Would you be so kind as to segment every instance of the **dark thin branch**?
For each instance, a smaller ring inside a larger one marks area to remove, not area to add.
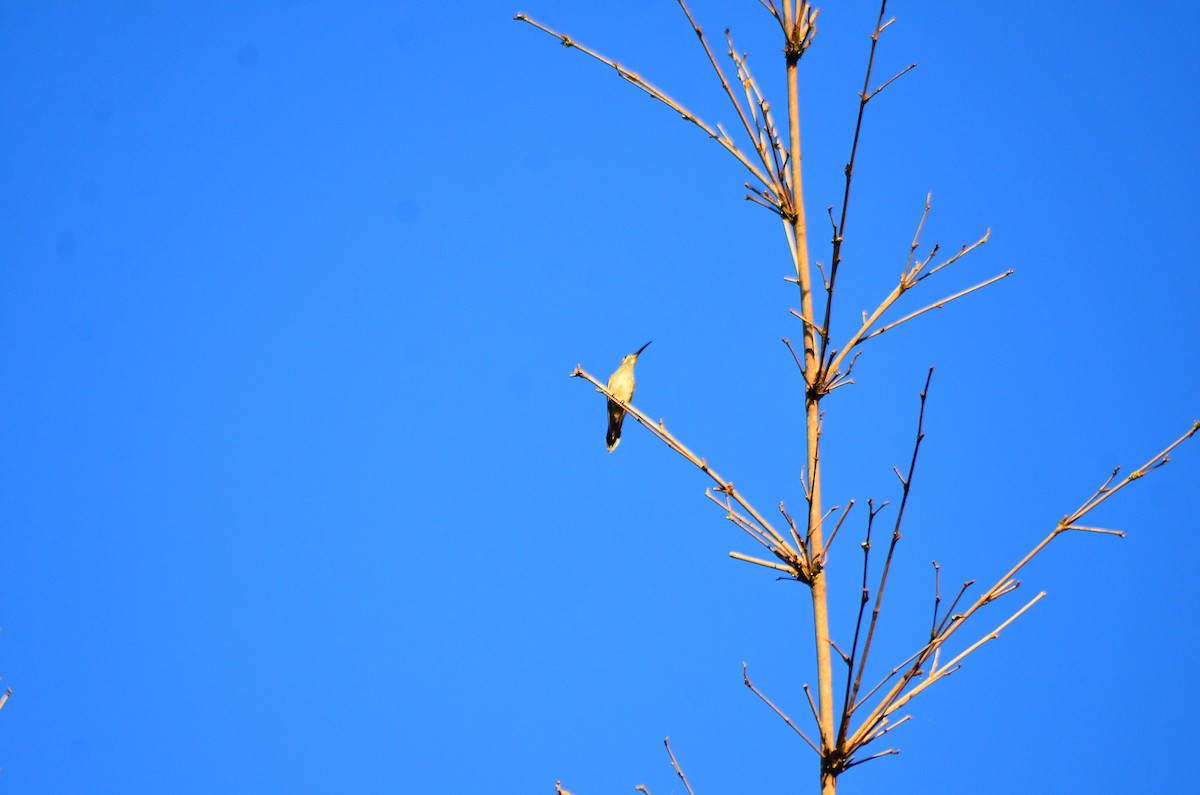
[[[821,325],[827,338],[829,333],[832,314],[832,308],[837,276],[841,260],[841,250],[845,235],[853,176],[862,129],[866,106],[874,94],[869,93],[876,51],[879,37],[885,27],[886,0],[882,0],[875,29],[871,36],[871,42],[867,66],[853,136],[850,156],[844,170],[845,175],[843,201],[839,223],[835,224],[834,234],[832,240],[832,253],[823,320]],[[826,344],[822,344],[817,360],[824,365]]]
[[[846,764],[844,769],[847,770],[853,767],[879,758],[884,756],[900,754],[899,749],[887,749],[887,750],[879,752],[860,760],[851,760]]]
[[[870,597],[868,584],[869,554],[871,547],[871,535],[875,518],[889,503],[885,501],[876,509],[872,499],[868,498],[869,515],[865,539],[861,545],[864,555],[860,602],[852,644],[844,694],[841,724],[839,728],[838,745],[843,742],[852,716],[851,701],[851,689],[854,676],[854,662],[856,658],[865,609]],[[857,678],[861,679],[861,669]]]
[[[911,488],[920,447],[924,437],[923,426],[926,402],[933,371],[932,366],[928,372],[926,381],[920,396],[920,406],[917,432],[907,478],[901,478],[903,485],[902,496],[888,550],[882,570],[869,625],[861,656],[857,661],[857,668],[854,685],[846,701],[847,706],[855,704],[877,625],[895,548],[901,536],[900,530]],[[838,739],[845,740],[853,710],[845,709],[842,723],[843,731]]]
[[[933,613],[931,624],[930,640],[932,641],[936,636],[939,610],[941,600],[940,589],[940,567],[935,559],[932,563],[935,573],[935,595]]]
[[[945,630],[951,621],[958,620],[954,611],[957,605],[969,587],[974,584],[975,580],[967,580],[961,585],[960,590],[950,605],[942,621],[937,630],[937,635],[941,635]]]

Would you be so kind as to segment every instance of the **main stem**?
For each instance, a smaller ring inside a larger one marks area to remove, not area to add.
[[[810,590],[814,623],[814,636],[818,675],[818,720],[822,751],[821,786],[823,795],[834,795],[836,791],[836,771],[830,767],[835,747],[832,669],[826,580],[823,570],[824,544],[822,526],[820,461],[819,450],[820,428],[819,392],[816,387],[821,374],[818,361],[806,222],[802,184],[798,75],[798,58],[789,54],[787,60],[787,78],[792,215],[788,222],[793,240],[797,281],[801,295],[801,313],[804,319],[804,356],[807,488],[809,493],[807,531],[812,573]],[[793,2],[784,2],[785,29],[790,37],[794,26],[800,24]]]

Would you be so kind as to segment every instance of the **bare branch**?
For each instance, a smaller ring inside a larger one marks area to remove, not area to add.
[[[942,622],[938,627],[937,634],[944,632],[950,621],[961,620],[961,616],[956,617],[955,610],[956,607],[968,588],[974,585],[975,580],[968,580],[961,584],[960,590],[949,607]]]
[[[829,277],[827,284],[825,307],[821,327],[825,333],[817,361],[824,363],[832,314],[832,309],[837,277],[841,260],[841,250],[845,235],[854,169],[857,157],[857,152],[861,137],[866,106],[872,95],[868,94],[879,37],[886,25],[883,20],[886,7],[886,0],[881,1],[879,15],[875,29],[871,35],[871,42],[867,64],[849,157],[844,170],[845,177],[843,198],[840,219],[834,226]]]
[[[775,0],[759,0],[760,4],[769,11],[774,18],[778,21],[781,26],[783,25],[783,19],[774,1]]]
[[[931,624],[930,639],[932,640],[936,637],[938,620],[939,609],[941,600],[940,591],[940,567],[935,559],[932,563],[935,574],[935,595],[933,613]]]
[[[524,14],[517,14],[513,19],[525,22],[560,40],[564,46],[575,49],[611,67],[623,78],[681,115],[683,119],[694,124],[716,141],[748,169],[763,185],[771,185],[771,181],[736,145],[731,139],[716,130],[687,109],[680,103],[636,73],[571,38],[567,35],[558,32]]]
[[[763,95],[749,68],[746,55],[738,55],[734,46],[730,31],[725,30],[728,47],[727,54],[734,62],[752,114],[757,107],[762,116],[761,129],[755,116],[756,129],[754,139],[765,171],[772,174],[776,179],[774,186],[779,193],[783,194],[786,181],[786,173],[785,164],[790,156],[779,134],[770,110],[770,104]]]
[[[793,567],[793,576],[806,582],[809,576],[805,554],[794,548],[734,487],[733,483],[724,479],[711,468],[703,458],[699,457],[668,432],[661,420],[657,424],[630,404],[623,401],[578,365],[570,376],[583,378],[593,384],[597,390],[622,408],[640,424],[716,482],[718,491],[730,498],[744,509],[763,532],[772,538],[771,549],[782,562]],[[730,509],[730,517],[734,515]]]
[[[751,520],[734,510],[727,494],[724,503],[707,488],[704,495],[726,511],[726,519],[733,523],[765,547],[774,551],[776,544],[775,539],[753,524]]]
[[[1072,524],[1065,527],[1064,529],[1101,534],[1106,534],[1113,535],[1124,538],[1125,534],[1123,531],[1079,525]]]
[[[1115,487],[1108,487],[1118,470],[1114,470],[1112,475],[1100,489],[1073,513],[1063,520],[1062,525],[1067,526],[1075,525],[1080,519],[1106,500],[1133,481],[1139,479],[1152,470],[1161,466],[1169,461],[1169,455],[1175,448],[1200,431],[1200,420],[1196,420],[1188,431],[1128,476]]]
[[[860,544],[863,551],[863,569],[858,612],[856,620],[843,699],[842,720],[839,729],[839,746],[844,739],[852,713],[851,702],[855,662],[865,610],[870,598],[868,583],[869,565],[869,555],[871,548],[871,536],[874,519],[888,503],[883,503],[877,510],[869,497],[868,502],[868,520],[864,543]],[[861,681],[861,666],[858,677]]]
[[[732,558],[784,572],[794,576],[794,572],[793,568],[785,565],[771,562],[761,559],[739,553],[735,551],[731,551],[728,555]]]
[[[747,667],[745,662],[743,662],[743,670],[744,684],[775,712],[782,719],[820,756],[820,751],[819,747],[781,710],[767,697],[752,684],[748,677]]]
[[[990,238],[991,229],[987,229],[982,237],[973,243],[969,244],[963,244],[957,253],[945,262],[920,275],[913,283],[921,281],[954,263],[962,257],[988,242]],[[933,255],[933,253],[916,269],[920,272],[929,262]]]
[[[1117,491],[1165,463],[1173,449],[1200,431],[1200,421],[1196,421],[1189,430],[1116,485],[1110,486],[1116,475],[1116,470],[1094,494],[1073,514],[1061,520],[1053,530],[990,588],[983,592],[963,614],[954,613],[955,606],[971,581],[964,584],[933,639],[909,660],[916,660],[910,669],[892,686],[879,703],[846,741],[846,749],[858,748],[880,725],[879,721],[901,708],[925,688],[956,671],[964,658],[995,637],[1045,595],[1041,592],[994,630],[941,666],[936,663],[937,656],[944,645],[975,612],[1018,587],[1015,575],[1058,536],[1073,529],[1091,532],[1117,533],[1075,524],[1079,519]],[[932,656],[936,662],[924,681],[905,691],[924,664]],[[898,671],[899,666],[863,699],[867,699]]]
[[[986,243],[991,230],[970,246],[966,245],[953,257],[930,271],[922,274],[922,269],[929,263],[929,258],[908,267],[896,286],[883,300],[870,315],[865,317],[859,329],[835,356],[831,354],[829,363],[824,367],[825,391],[829,390],[829,385],[837,379],[840,366],[850,350],[856,348],[882,316],[903,294],[918,282],[953,263],[980,246]]]
[[[887,750],[879,752],[860,760],[851,760],[846,763],[844,769],[847,770],[857,765],[877,759],[884,756],[900,754],[899,749],[887,749]]]
[[[861,747],[866,746],[907,722],[911,719],[911,715],[906,715],[894,723],[890,723],[886,718],[880,722],[879,728],[865,740]]]
[[[829,537],[826,539],[823,552],[822,559],[823,564],[827,561],[828,555],[833,542],[836,537],[839,530],[855,503],[852,498],[848,503],[845,510],[835,526]]]
[[[903,485],[902,496],[887,553],[882,570],[870,621],[861,656],[856,662],[857,668],[854,679],[854,685],[847,693],[841,726],[839,733],[839,740],[844,740],[852,718],[853,706],[856,702],[875,632],[877,627],[891,564],[896,546],[901,536],[900,530],[911,489],[920,447],[924,437],[923,426],[927,397],[933,372],[932,366],[928,372],[925,384],[920,394],[920,405],[917,431],[907,478],[901,478]]]
[[[784,517],[788,524],[791,537],[796,547],[804,557],[807,564],[808,552],[806,546],[800,537],[796,523],[786,509],[783,500],[779,505],[779,510]]]
[[[868,102],[901,77],[910,71],[916,68],[917,64],[913,62],[891,78],[886,81],[869,94],[865,99],[863,103]]]
[[[1000,633],[1025,612],[1045,596],[1045,592],[1041,592],[992,631],[960,653],[949,662],[935,670],[931,670],[928,677],[922,682],[886,707],[882,714],[883,718],[900,709],[914,697],[928,687],[958,669],[960,661],[987,642],[998,638]]]
[[[755,142],[755,147],[765,169],[769,172],[770,166],[769,155],[763,150],[759,144],[755,129],[751,124],[740,102],[732,89],[710,47],[701,28],[692,15],[684,0],[676,0],[685,14],[693,30],[697,36],[710,62],[720,81],[722,88],[733,106],[744,128],[751,140]],[[772,184],[767,180],[761,180],[765,183]]]
[[[820,726],[820,714],[811,692],[809,685],[805,682],[803,689],[806,695],[809,706],[814,718]]]
[[[669,744],[669,737],[664,738],[664,744],[669,755],[672,766],[682,781],[689,794],[690,795],[695,795]]]
[[[879,328],[858,340],[855,344],[860,346],[864,342],[931,310],[939,309],[954,300],[991,285],[1013,274],[1015,272],[1011,269],[1005,272],[985,281],[954,294],[914,312],[898,320]]]

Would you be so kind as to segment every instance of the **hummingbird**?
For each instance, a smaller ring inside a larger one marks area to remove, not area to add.
[[[628,404],[632,399],[635,387],[634,368],[639,355],[651,342],[647,342],[637,352],[624,356],[617,370],[608,379],[607,387],[610,392]],[[626,411],[610,398],[607,403],[608,423],[606,442],[608,452],[613,452],[619,443],[622,426]]]

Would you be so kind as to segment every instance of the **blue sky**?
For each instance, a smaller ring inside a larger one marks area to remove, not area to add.
[[[601,378],[646,340],[636,401],[763,506],[801,504],[802,391],[781,337],[801,335],[779,223],[743,199],[741,168],[704,136],[597,64],[510,17],[521,10],[640,71],[714,123],[735,121],[674,3],[333,3],[310,0],[213,4],[0,2],[0,498],[0,676],[16,693],[0,714],[0,784],[7,792],[551,792],[556,778],[576,792],[682,792],[660,744],[667,734],[698,792],[811,792],[814,756],[741,685],[741,665],[797,721],[807,715],[801,684],[813,681],[806,594],[726,555],[754,550],[702,495],[706,481],[635,425],[607,455],[602,399],[569,373],[577,363]],[[925,369],[935,365],[923,450],[881,632],[880,672],[912,652],[929,618],[934,558],[946,583],[994,580],[1120,464],[1135,467],[1200,419],[1200,270],[1193,240],[1199,183],[1196,9],[1170,4],[895,4],[878,74],[920,65],[872,104],[862,145],[835,327],[844,333],[895,284],[927,191],[935,204],[923,238],[953,248],[993,229],[991,243],[902,304],[907,311],[1013,267],[1015,277],[876,340],[826,408],[827,499],[898,499],[892,466],[907,463]],[[1091,518],[1130,537],[1064,537],[1025,571],[1021,591],[966,634],[981,635],[1040,589],[1049,597],[911,708],[912,722],[892,735],[902,754],[849,772],[842,792],[1177,792],[1191,784],[1200,686],[1191,669],[1198,623],[1185,598],[1197,581],[1200,450],[1193,440],[1170,465],[1107,504]],[[804,157],[815,258],[828,261],[823,208],[838,201],[874,5],[830,3],[803,67]],[[692,9],[711,34],[730,26],[767,90],[782,103],[779,43],[759,4],[694,1]],[[830,567],[835,635],[846,638],[856,601],[862,525],[850,517]]]

